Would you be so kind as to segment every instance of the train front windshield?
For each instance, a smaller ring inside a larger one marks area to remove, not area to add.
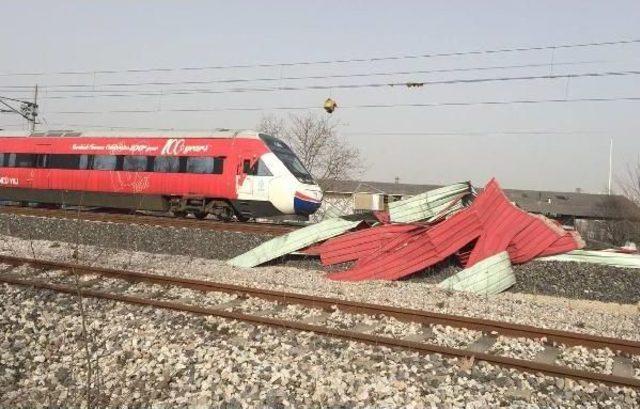
[[[315,184],[312,176],[292,150],[282,141],[274,137],[264,134],[259,134],[260,138],[265,142],[268,147],[283,163],[292,174],[301,182],[307,184]]]

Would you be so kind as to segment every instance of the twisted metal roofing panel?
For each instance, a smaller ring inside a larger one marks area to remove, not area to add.
[[[299,229],[285,235],[276,237],[228,261],[227,264],[239,267],[253,267],[263,263],[309,246],[313,244],[341,234],[359,225],[362,221],[349,221],[339,218],[333,218]]]
[[[504,251],[487,258],[477,263],[473,266],[463,270],[450,277],[438,284],[439,287],[452,290],[461,291],[467,291],[482,295],[495,295],[511,287],[516,281],[508,253]]]

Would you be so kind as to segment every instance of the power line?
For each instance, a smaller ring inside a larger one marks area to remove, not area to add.
[[[624,97],[602,98],[585,98],[563,99],[526,100],[494,101],[466,102],[423,103],[409,104],[371,104],[359,105],[351,107],[343,107],[344,109],[355,108],[384,108],[407,107],[433,107],[456,106],[496,105],[507,105],[530,104],[553,103],[596,102],[635,101],[640,101],[640,96],[636,97]]]
[[[561,44],[541,46],[474,50],[455,52],[432,53],[363,58],[320,60],[274,63],[241,64],[235,65],[198,66],[169,68],[149,68],[114,70],[59,71],[55,72],[20,72],[0,73],[2,77],[15,76],[69,75],[84,75],[107,74],[163,72],[215,70],[249,68],[263,68],[320,65],[331,64],[360,63],[430,58],[493,54],[564,49],[633,44],[640,43],[640,39],[599,42]]]
[[[363,131],[347,132],[341,132],[345,135],[361,135],[384,136],[481,136],[490,134],[501,135],[571,135],[594,134],[609,134],[613,131],[586,131],[548,130],[509,130],[505,131],[499,130],[488,130],[484,131],[473,131],[431,132],[383,132],[375,131],[367,132]]]
[[[441,73],[462,72],[508,69],[535,68],[541,67],[592,64],[609,62],[604,60],[594,60],[589,61],[542,63],[511,65],[483,66],[422,70],[404,71],[345,74],[300,76],[274,77],[243,78],[195,81],[161,81],[112,83],[92,84],[57,84],[40,86],[41,89],[45,89],[50,93],[62,93],[79,92],[77,88],[89,88],[89,92],[114,92],[114,90],[103,90],[95,89],[95,87],[126,87],[149,86],[198,85],[224,83],[260,82],[315,79],[313,80],[352,78],[383,76],[408,75]],[[21,92],[14,90],[31,89],[34,87],[28,85],[5,85],[0,87],[9,92]],[[54,88],[75,88],[77,89],[61,90]],[[130,92],[125,90],[121,90],[117,92]],[[140,92],[140,90],[134,90],[133,92]]]
[[[469,84],[495,82],[540,80],[545,79],[570,79],[574,78],[624,76],[631,75],[639,75],[640,71],[633,70],[631,71],[555,74],[532,76],[481,78],[409,82],[353,84],[316,85],[293,87],[287,86],[260,88],[235,88],[219,90],[205,89],[196,89],[178,90],[158,92],[143,92],[123,94],[76,95],[54,96],[46,96],[41,98],[52,99],[100,98],[107,97],[115,97],[122,98],[144,96],[160,96],[206,94],[215,94],[238,93],[316,90],[356,89],[371,88],[402,87],[420,87],[438,85]]]
[[[340,109],[359,109],[413,107],[436,107],[455,106],[506,105],[558,103],[595,102],[640,101],[640,96],[633,96],[631,97],[605,97],[562,99],[524,100],[488,101],[462,102],[445,102],[402,104],[370,104],[347,106],[341,106]],[[96,111],[57,111],[49,112],[49,114],[59,114],[82,115],[111,113],[128,114],[142,114],[168,112],[213,112],[236,111],[257,111],[282,110],[303,110],[322,109],[317,106],[295,107],[282,106],[265,108],[257,107],[244,107],[206,108],[188,108],[145,110],[118,110]]]
[[[383,136],[473,136],[496,135],[578,135],[591,134],[598,135],[603,134],[610,135],[613,131],[600,130],[596,131],[588,130],[496,130],[474,131],[410,132],[393,132],[363,131],[339,132],[343,135],[360,135]],[[210,131],[216,127],[206,128],[160,128],[146,127],[124,126],[118,126],[87,124],[63,123],[53,123],[52,126],[58,126],[66,128],[71,127],[79,129],[84,128],[127,130],[154,131],[171,131],[194,132],[203,132]]]

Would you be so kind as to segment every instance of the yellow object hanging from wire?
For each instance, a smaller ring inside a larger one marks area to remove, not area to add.
[[[337,104],[333,99],[329,98],[328,97],[324,103],[324,108],[327,113],[333,113],[333,111],[337,108]]]

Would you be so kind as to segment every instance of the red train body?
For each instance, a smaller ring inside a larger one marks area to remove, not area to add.
[[[319,189],[303,166],[301,170],[307,175],[296,175],[295,165],[302,166],[285,144],[275,138],[249,131],[221,131],[207,134],[141,134],[132,132],[92,134],[73,132],[56,132],[28,135],[0,135],[0,200],[168,211],[181,215],[190,212],[201,218],[211,213],[223,219],[235,216],[241,219],[289,214],[309,214],[319,206],[322,197]],[[303,198],[307,201],[299,206],[294,202]]]

